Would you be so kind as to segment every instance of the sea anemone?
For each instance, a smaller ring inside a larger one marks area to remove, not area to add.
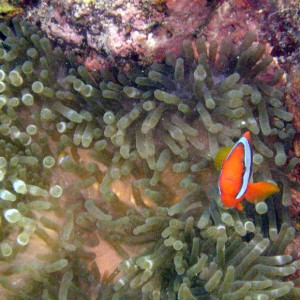
[[[287,276],[295,273],[299,263],[283,253],[295,233],[286,209],[289,203],[291,186],[300,188],[285,176],[297,163],[297,159],[287,156],[295,133],[291,124],[292,116],[283,106],[283,91],[277,87],[283,73],[279,68],[264,74],[273,57],[265,53],[265,46],[255,42],[256,36],[250,32],[238,48],[228,39],[208,45],[202,40],[183,41],[181,58],[167,51],[165,62],[142,68],[132,65],[128,72],[112,68],[90,73],[82,66],[77,67],[71,52],[66,59],[60,47],[53,48],[50,42],[37,28],[15,18],[10,26],[1,23],[0,71],[1,143],[0,165],[1,233],[0,251],[2,260],[0,283],[3,294],[14,299],[34,296],[45,299],[83,299],[93,297],[101,299],[139,299],[143,296],[147,299],[200,299],[211,296],[217,299],[272,299],[284,296],[296,298],[300,293],[292,281],[281,281]],[[221,146],[232,146],[245,129],[251,131],[254,145],[253,170],[255,179],[273,179],[282,187],[281,193],[253,206],[246,205],[245,211],[225,210],[220,202],[217,189],[218,172],[213,168],[213,159]],[[102,247],[98,237],[107,241],[124,260],[110,277],[103,279],[99,290],[100,276],[94,253],[87,250],[96,247]],[[139,246],[137,256],[129,255],[125,245]]]

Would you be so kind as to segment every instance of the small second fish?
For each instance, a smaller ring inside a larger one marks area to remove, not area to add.
[[[250,132],[246,132],[238,141],[230,151],[226,158],[223,162],[218,184],[220,197],[225,207],[235,208],[239,210],[243,210],[242,200],[245,198],[248,202],[255,203],[264,200],[271,195],[279,191],[278,185],[268,182],[264,182],[250,183],[252,167],[252,158],[251,137]],[[216,156],[222,157],[222,153],[218,155]]]

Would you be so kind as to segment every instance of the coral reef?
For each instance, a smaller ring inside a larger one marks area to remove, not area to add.
[[[41,22],[43,31],[52,39],[79,48],[79,53],[88,58],[85,66],[96,69],[105,60],[111,63],[125,63],[132,59],[136,59],[143,64],[148,64],[154,61],[162,60],[166,49],[173,49],[177,51],[179,46],[185,38],[192,36],[193,32],[206,23],[214,6],[208,6],[206,1],[187,0],[177,1],[172,0],[166,1],[156,1],[152,0],[140,1],[117,0],[111,1],[58,1],[43,1],[33,10],[28,10],[28,18]],[[92,56],[97,64],[89,64]]]
[[[32,297],[47,299],[144,299],[204,299],[211,296],[217,299],[275,299],[283,296],[296,299],[300,293],[292,281],[283,281],[286,276],[296,273],[300,263],[284,253],[285,248],[293,239],[295,232],[287,211],[292,187],[300,190],[298,185],[286,176],[299,161],[288,153],[296,131],[291,124],[292,116],[283,105],[284,90],[279,86],[283,71],[275,68],[261,76],[272,62],[272,58],[251,32],[237,48],[226,38],[219,44],[215,41],[208,45],[200,38],[194,42],[184,40],[179,58],[168,50],[165,62],[142,68],[132,65],[128,71],[107,68],[90,74],[85,67],[76,65],[73,52],[66,59],[60,47],[53,47],[38,28],[14,18],[11,27],[1,23],[0,30],[3,38],[0,49],[0,105],[1,109],[0,142],[0,207],[1,211],[0,272],[1,293],[9,299]],[[220,202],[217,187],[218,172],[213,168],[213,159],[220,147],[233,145],[245,129],[251,131],[254,145],[253,170],[255,180],[272,179],[281,185],[281,193],[253,206],[246,204],[245,211],[225,210]],[[106,240],[123,260],[116,271],[108,276],[103,273],[100,287],[101,263],[96,264],[96,256],[103,243],[101,239]],[[132,246],[138,247],[133,256]]]
[[[268,41],[273,49],[273,56],[279,57],[282,65],[288,70],[291,62],[297,63],[299,38],[296,31],[299,26],[299,5],[297,0],[256,1],[240,0],[213,1],[195,0],[191,1],[185,0],[176,1],[172,0],[157,1],[153,0],[141,1],[116,0],[112,1],[87,1],[81,0],[71,1],[67,0],[63,1],[49,0],[47,1],[39,1],[35,7],[27,10],[28,18],[42,24],[42,28],[49,38],[61,43],[71,45],[72,48],[78,47],[78,54],[82,56],[87,68],[100,68],[104,61],[112,63],[124,64],[133,59],[145,64],[164,59],[165,50],[171,50],[178,53],[178,48],[184,39],[195,37],[205,37],[209,42],[227,37],[236,42],[240,42],[248,31],[257,32],[260,40]]]
[[[23,10],[21,7],[21,2],[23,1],[14,1],[0,0],[0,19],[9,18],[10,18],[18,14],[23,12]]]
[[[298,31],[299,25],[300,9],[298,5],[291,3],[293,5],[283,5],[273,12],[269,14],[267,19],[263,27],[265,27],[265,37],[273,47],[272,51],[272,55],[277,57],[282,65],[283,65],[287,71],[291,66],[299,64],[300,54],[299,45],[300,47],[300,41]],[[272,26],[268,26],[269,23]]]

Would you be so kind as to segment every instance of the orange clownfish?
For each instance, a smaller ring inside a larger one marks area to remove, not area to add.
[[[225,207],[235,208],[239,210],[243,210],[243,206],[241,202],[244,198],[251,203],[255,203],[264,200],[271,195],[279,191],[278,185],[268,182],[249,183],[252,169],[252,160],[251,137],[250,132],[246,132],[238,141],[231,150],[223,162],[218,184],[220,197]]]

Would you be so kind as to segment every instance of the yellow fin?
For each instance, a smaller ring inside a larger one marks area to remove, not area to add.
[[[252,203],[263,201],[271,195],[275,193],[280,191],[279,187],[275,184],[268,182],[259,182],[255,183],[249,183],[246,192],[244,196],[245,196],[246,200]]]
[[[214,159],[214,165],[216,169],[216,170],[220,171],[222,169],[222,165],[224,161],[227,157],[232,148],[231,146],[227,146],[219,149]]]

